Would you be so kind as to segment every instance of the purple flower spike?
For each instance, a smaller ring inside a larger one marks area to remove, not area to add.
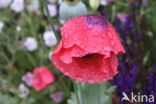
[[[126,22],[128,15],[129,14],[123,13],[117,13],[117,18],[122,22]]]

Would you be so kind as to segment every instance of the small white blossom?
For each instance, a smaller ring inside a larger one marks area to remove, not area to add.
[[[101,0],[101,5],[105,6],[106,5],[108,4],[108,0]]]
[[[56,5],[52,4],[48,4],[48,9],[51,17],[53,17],[57,15],[57,12]],[[47,17],[47,13],[45,9],[45,14]]]
[[[49,3],[54,3],[58,0],[48,0]]]
[[[11,2],[11,0],[0,0],[0,8],[4,8],[8,7],[8,6]]]
[[[61,4],[63,1],[64,0],[58,0],[58,4]]]
[[[13,3],[11,5],[11,9],[16,12],[20,12],[23,11],[24,7],[24,0],[13,0]]]
[[[66,22],[61,18],[59,18],[59,20],[60,24],[64,24]]]
[[[46,31],[45,33],[44,31],[43,38],[44,40],[46,45],[50,47],[53,46],[55,46],[57,43],[58,42],[53,31]]]
[[[29,94],[29,90],[24,84],[20,84],[18,88],[19,92],[20,92],[19,97],[22,98],[26,98]]]
[[[20,32],[21,31],[21,27],[19,26],[17,26],[16,29],[17,32]]]
[[[0,31],[1,33],[4,26],[4,23],[0,21]]]
[[[24,42],[24,48],[29,51],[33,51],[37,49],[38,45],[36,39],[32,37],[28,37]]]
[[[39,11],[40,5],[40,1],[38,0],[31,0],[31,2],[28,6],[27,4],[27,8],[28,12],[33,13],[31,12],[35,12],[39,14],[40,14],[40,9]]]

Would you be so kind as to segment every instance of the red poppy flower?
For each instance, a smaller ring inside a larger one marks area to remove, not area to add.
[[[33,74],[34,74],[33,85],[32,83],[33,88],[37,91],[39,91],[47,87],[53,82],[54,82],[55,79],[53,74],[51,73],[52,72],[45,67],[43,66],[39,68],[35,68]]]
[[[118,62],[117,55],[125,52],[124,48],[122,46],[115,30],[113,27],[105,18],[98,15],[86,15],[84,16],[76,17],[67,21],[61,28],[61,31],[62,39],[55,51],[53,53],[51,57],[55,66],[63,73],[77,81],[93,83],[106,81],[108,80],[117,74],[117,70]]]

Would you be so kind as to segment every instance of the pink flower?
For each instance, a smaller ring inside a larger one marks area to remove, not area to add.
[[[32,86],[32,84],[34,76],[31,72],[27,72],[22,78],[22,79],[28,86]]]
[[[115,30],[111,24],[103,17],[98,15],[92,14],[88,15],[73,18],[69,20],[61,27],[61,31],[62,39],[59,44],[57,48],[53,51],[53,53],[51,57],[54,64],[61,72],[75,80],[81,82],[87,82],[92,83],[103,82],[108,80],[115,76],[117,73],[118,62],[117,55],[124,53],[125,51]]]
[[[55,78],[51,71],[46,68],[46,67],[43,66],[39,68],[35,68],[33,74],[34,74],[33,85],[32,83],[33,88],[37,91],[39,91],[47,87],[52,83],[54,82]]]
[[[58,103],[62,100],[63,96],[63,93],[61,92],[56,92],[50,95],[50,96],[54,101]]]

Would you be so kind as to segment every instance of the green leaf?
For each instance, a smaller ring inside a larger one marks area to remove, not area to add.
[[[0,104],[18,104],[18,103],[17,99],[14,98],[6,94],[2,94],[0,91]]]

